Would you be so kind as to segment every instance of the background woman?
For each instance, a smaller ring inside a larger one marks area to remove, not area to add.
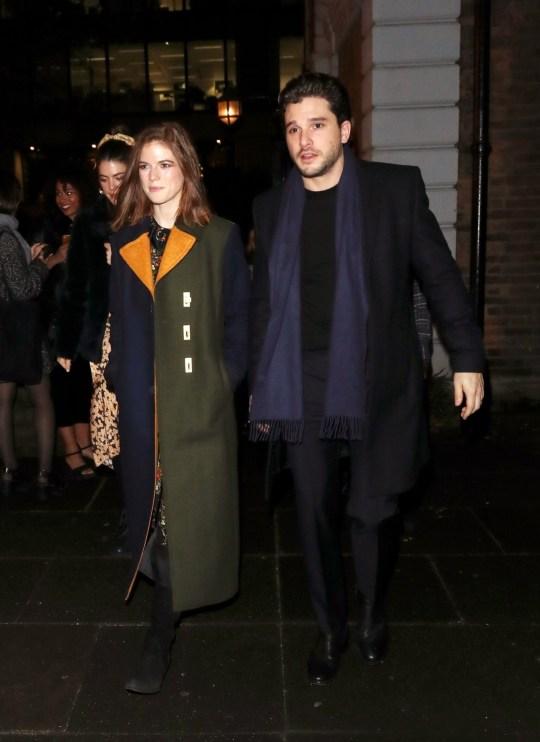
[[[91,191],[85,171],[69,165],[55,175],[53,193],[49,193],[49,202],[54,198],[54,203],[44,227],[43,237],[52,251],[50,275],[45,286],[43,301],[43,314],[54,356],[56,346],[61,298],[65,287],[67,258],[73,225],[78,214],[90,201]],[[55,411],[57,429],[63,445],[66,472],[70,478],[84,480],[93,478],[96,474],[88,461],[93,462],[89,422],[92,382],[88,361],[79,356],[73,360],[69,374],[57,363],[51,372],[51,390]]]
[[[35,298],[40,294],[49,269],[42,257],[44,243],[39,243],[29,246],[17,229],[18,223],[14,215],[21,198],[21,186],[12,173],[0,173],[0,301],[5,302],[21,301]],[[37,484],[42,492],[48,485],[54,447],[54,413],[50,395],[49,376],[51,364],[46,348],[38,336],[31,337],[29,332],[23,334],[27,342],[26,353],[32,356],[34,343],[41,344],[41,378],[37,383],[28,385],[34,407],[34,420],[38,444],[38,471]],[[0,378],[0,450],[3,466],[1,479],[4,491],[10,491],[16,484],[18,477],[18,465],[15,451],[13,414],[18,377],[16,372],[13,378],[5,379]],[[9,353],[13,348],[2,348],[2,353]]]
[[[176,620],[181,612],[223,601],[236,594],[238,579],[238,518],[236,456],[236,432],[232,391],[243,375],[246,365],[248,274],[237,226],[210,214],[201,180],[200,167],[188,133],[178,124],[169,123],[146,129],[138,136],[120,195],[114,227],[122,229],[112,238],[113,252],[111,286],[111,357],[109,371],[118,399],[123,482],[128,520],[128,533],[135,567],[154,579],[154,607],[140,662],[125,688],[136,693],[158,693],[169,664]]]
[[[89,208],[81,211],[73,227],[67,262],[67,274],[61,299],[56,338],[57,362],[69,374],[74,359],[81,358],[89,361],[92,374],[93,388],[90,416],[91,438],[95,465],[110,465],[119,453],[116,398],[106,387],[103,372],[109,356],[109,327],[107,323],[109,304],[110,225],[119,188],[123,180],[131,153],[133,139],[120,131],[115,131],[102,137],[96,152],[96,170],[101,193],[97,201]]]

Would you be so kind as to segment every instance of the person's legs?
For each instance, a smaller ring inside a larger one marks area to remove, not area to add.
[[[36,432],[38,448],[38,467],[39,471],[38,480],[43,475],[43,480],[45,483],[46,476],[51,472],[54,449],[55,437],[55,427],[54,410],[51,396],[49,379],[47,375],[43,375],[40,384],[28,386],[34,408],[34,424]]]
[[[69,475],[78,479],[89,479],[95,477],[95,472],[86,462],[80,451],[75,429],[75,425],[79,417],[77,387],[77,365],[74,360],[75,376],[71,376],[72,371],[67,372],[57,364],[50,375],[51,389],[51,395],[53,403],[58,433],[62,443],[64,454],[64,458]]]
[[[92,393],[93,389],[91,372],[89,362],[79,357],[74,360],[70,373],[70,392],[74,431],[78,446],[84,458],[93,462],[93,453],[89,422],[90,418],[90,410]]]
[[[324,683],[336,673],[341,655],[347,643],[347,615],[346,596],[340,537],[341,507],[339,480],[339,443],[319,440],[319,422],[306,422],[302,443],[288,445],[287,449],[294,482],[299,533],[306,566],[309,592],[320,631],[317,641],[308,660],[308,673],[313,683]]]
[[[92,441],[91,440],[90,427],[89,423],[83,423],[77,423],[74,425],[75,435],[79,449],[83,458],[93,463],[94,462]]]
[[[302,443],[287,445],[287,455],[294,482],[298,528],[307,571],[308,586],[314,610],[319,626],[324,633],[343,634],[347,612],[340,538],[341,512],[341,502],[339,490],[339,443],[322,441],[318,437],[319,423],[306,424]]]
[[[150,557],[154,581],[154,588],[152,608],[151,623],[145,637],[143,648],[135,673],[126,683],[125,688],[129,692],[148,695],[158,693],[161,688],[170,664],[171,651],[176,635],[176,627],[181,615],[174,612],[173,605],[168,552],[167,546],[158,544],[156,539],[147,547],[151,549]]]
[[[13,414],[16,395],[16,384],[13,382],[0,382],[0,452],[4,469],[1,480],[7,484],[11,482],[17,468],[17,460],[15,451],[14,436],[14,427]]]
[[[374,497],[360,490],[360,481],[359,472],[362,462],[355,454],[355,445],[351,444],[351,479],[349,496],[355,498],[355,510],[361,517],[351,518],[351,543],[360,611],[360,621],[357,642],[366,661],[373,663],[383,661],[388,645],[388,631],[385,612],[388,590],[398,557],[401,532],[401,518],[398,511],[398,496]]]

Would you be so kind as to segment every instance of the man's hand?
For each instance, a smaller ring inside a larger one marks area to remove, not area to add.
[[[466,419],[480,408],[484,395],[484,382],[482,373],[472,372],[456,372],[453,377],[454,393],[454,402],[457,407],[463,405],[461,412],[462,420]]]

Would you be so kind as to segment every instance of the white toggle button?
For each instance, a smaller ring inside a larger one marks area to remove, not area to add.
[[[185,360],[185,373],[192,373],[192,358],[188,357],[186,357]]]
[[[190,307],[191,303],[191,296],[190,292],[185,291],[184,293],[183,291],[183,307]]]
[[[183,325],[183,339],[186,340],[190,340],[191,336],[190,330],[190,326],[188,323],[187,325]]]

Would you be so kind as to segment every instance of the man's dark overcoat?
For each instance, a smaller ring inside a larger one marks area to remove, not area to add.
[[[366,381],[367,385],[367,419],[361,447],[363,460],[362,473],[364,491],[372,496],[397,494],[410,488],[428,457],[427,430],[424,402],[422,358],[414,319],[412,281],[415,276],[427,299],[430,309],[449,354],[454,371],[483,371],[484,361],[480,332],[474,322],[468,297],[458,269],[435,218],[430,210],[419,168],[364,161],[358,161],[357,168],[360,189],[362,233],[358,244],[362,246],[368,298]],[[254,204],[256,250],[251,315],[250,375],[252,389],[271,311],[268,263],[271,258],[272,242],[279,212],[282,186],[260,195]],[[351,516],[360,516],[353,499],[347,507]]]
[[[231,223],[214,216],[206,227],[174,227],[167,242],[155,284],[152,276],[148,218],[112,236],[113,255],[111,277],[111,357],[108,374],[118,398],[122,480],[131,549],[137,568],[149,534],[153,506],[158,450],[162,473],[174,607],[177,612],[220,602],[233,596],[238,586],[238,526],[236,429],[233,405],[233,389],[244,373],[247,354],[247,306],[249,280],[238,229]]]

